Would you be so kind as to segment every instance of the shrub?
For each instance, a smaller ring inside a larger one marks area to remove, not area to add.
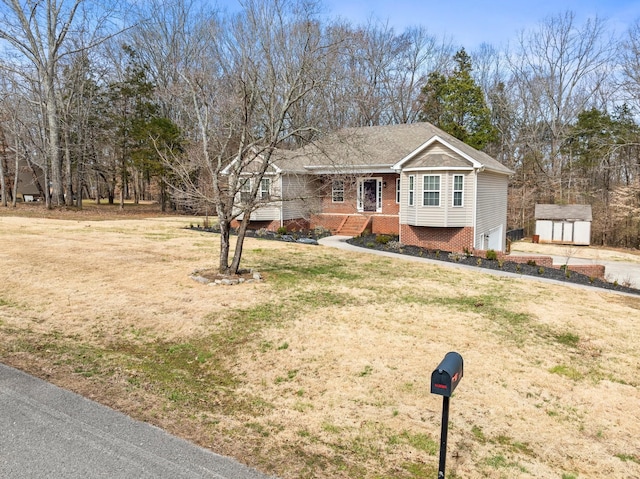
[[[489,260],[497,260],[498,258],[497,253],[492,249],[486,251],[486,259]]]
[[[284,226],[282,226],[277,229],[277,234],[282,235],[287,234],[287,228]]]
[[[388,246],[389,250],[396,251],[401,251],[403,245],[398,241],[392,240],[387,243],[387,248]]]
[[[331,234],[331,230],[328,229],[322,226],[316,226],[313,231],[314,235],[318,238],[328,236]]]
[[[393,238],[391,236],[387,235],[384,235],[380,234],[382,235],[377,235],[375,241],[379,244],[385,245],[390,242]]]
[[[476,262],[477,264],[477,266],[481,266],[482,264],[482,258],[477,258]]]
[[[527,261],[527,265],[532,266],[537,266],[537,264],[535,260],[530,259],[530,260]]]
[[[545,270],[543,269],[545,268],[541,267],[538,269],[538,273],[541,275],[543,275]]]

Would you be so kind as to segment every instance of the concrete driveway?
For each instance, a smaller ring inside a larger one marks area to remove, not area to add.
[[[147,478],[152,479],[204,478],[217,479],[268,479],[264,475],[245,466],[232,459],[218,455],[173,436],[158,428],[132,419],[115,411],[0,363],[0,477],[15,479],[39,478],[76,479],[106,478],[115,479]]]

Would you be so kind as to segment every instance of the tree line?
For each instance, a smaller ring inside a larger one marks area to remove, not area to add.
[[[80,205],[82,197],[121,203],[126,199],[155,199],[165,207],[188,208],[218,214],[224,238],[238,213],[234,200],[240,191],[254,200],[242,206],[247,213],[260,205],[260,180],[247,184],[241,173],[248,170],[262,180],[274,149],[295,149],[340,128],[429,121],[515,170],[509,190],[509,226],[531,230],[535,203],[591,203],[594,212],[593,241],[604,245],[634,247],[640,246],[640,125],[640,20],[624,32],[614,32],[605,19],[594,17],[578,23],[574,12],[561,12],[540,20],[534,28],[520,32],[509,46],[484,45],[468,52],[452,39],[430,34],[428,22],[399,32],[383,22],[372,20],[362,26],[326,17],[324,4],[316,0],[246,0],[238,12],[223,11],[193,0],[149,0],[127,3],[86,0],[0,0],[0,180],[2,205],[15,201],[15,175],[18,164],[40,169],[45,176],[41,188],[45,206]],[[221,253],[221,270],[236,269],[240,257],[229,258],[228,240]]]

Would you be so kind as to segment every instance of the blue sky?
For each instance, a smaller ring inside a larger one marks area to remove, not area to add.
[[[340,16],[355,23],[363,22],[371,15],[381,20],[388,20],[390,24],[400,31],[408,26],[423,25],[433,34],[450,36],[456,44],[471,50],[483,43],[491,43],[498,46],[515,41],[520,31],[534,27],[547,16],[561,13],[570,10],[574,12],[579,23],[595,15],[608,19],[608,24],[613,31],[622,32],[640,16],[640,0],[493,0],[489,1],[475,0],[392,0],[324,0],[331,12],[331,16]]]
[[[437,0],[322,0],[328,11],[329,16],[334,17],[338,16],[355,24],[365,23],[370,16],[383,21],[387,21],[399,32],[410,26],[424,25],[430,33],[440,36],[446,35],[451,37],[456,46],[463,46],[469,50],[473,50],[483,43],[490,43],[496,46],[502,46],[515,41],[520,31],[532,28],[547,16],[562,13],[568,10],[574,11],[579,25],[589,17],[597,15],[607,19],[611,30],[621,34],[630,24],[640,17],[640,0],[634,0]],[[238,0],[219,0],[219,4],[233,9]]]

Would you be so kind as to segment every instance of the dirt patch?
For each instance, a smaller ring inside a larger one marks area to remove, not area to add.
[[[221,273],[216,269],[207,269],[205,270],[197,270],[193,272],[191,276],[194,280],[203,284],[222,285],[226,285],[231,286],[246,283],[251,283],[264,280],[259,272],[255,272],[251,270],[241,270],[236,274],[225,274]]]

